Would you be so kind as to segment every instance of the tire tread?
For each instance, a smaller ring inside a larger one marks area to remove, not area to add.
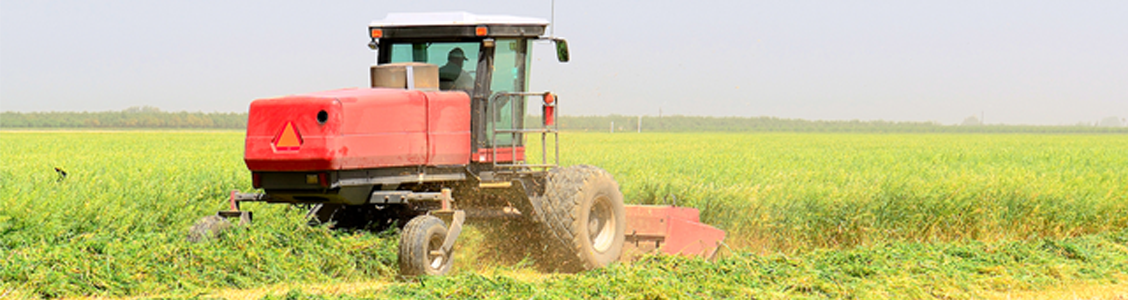
[[[549,172],[545,194],[540,200],[545,209],[543,220],[544,226],[542,233],[543,239],[547,241],[546,245],[551,256],[557,260],[554,265],[559,271],[576,272],[592,269],[598,267],[594,262],[588,261],[583,257],[583,239],[587,238],[586,233],[575,232],[580,228],[585,228],[578,222],[587,222],[581,219],[582,210],[575,209],[582,204],[584,197],[588,197],[583,189],[592,180],[608,180],[615,182],[609,173],[598,167],[587,165],[579,165],[570,167],[553,169]],[[616,191],[619,186],[615,185]]]

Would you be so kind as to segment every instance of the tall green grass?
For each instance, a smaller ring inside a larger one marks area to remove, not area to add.
[[[394,273],[395,240],[368,233],[340,233],[305,226],[302,211],[283,206],[247,205],[256,212],[256,226],[236,229],[223,237],[194,245],[185,240],[187,230],[197,219],[223,209],[230,189],[250,189],[247,172],[242,162],[242,132],[137,132],[0,132],[0,243],[0,278],[5,286],[17,288],[42,297],[73,295],[125,295],[152,292],[254,286],[291,281],[328,281],[366,278]],[[69,174],[62,179],[53,168],[60,167]]]
[[[670,203],[701,208],[703,221],[730,231],[729,243],[768,252],[823,248],[843,248],[898,240],[931,241],[1018,239],[1074,236],[1128,227],[1128,135],[832,134],[624,133],[566,133],[561,136],[561,165],[592,164],[609,170],[619,182],[628,202],[648,204]]]
[[[727,230],[734,261],[721,261],[765,273],[782,265],[743,263],[800,256],[799,264],[846,255],[858,249],[869,255],[891,244],[925,248],[899,259],[912,262],[911,255],[958,264],[996,251],[996,242],[1089,259],[1060,278],[1085,278],[1094,265],[1108,265],[1102,276],[1123,271],[1124,240],[1115,241],[1091,255],[1051,245],[1080,235],[1114,233],[1122,237],[1128,221],[1128,135],[1015,135],[721,134],[618,134],[566,133],[561,136],[562,164],[593,164],[609,170],[620,183],[629,203],[670,203],[701,208],[703,221]],[[0,287],[43,297],[79,295],[128,295],[251,287],[287,282],[332,282],[375,278],[393,280],[396,240],[390,233],[338,232],[304,226],[303,211],[283,205],[245,205],[255,213],[255,224],[196,245],[185,241],[187,228],[203,216],[225,208],[229,190],[250,190],[249,174],[242,162],[242,132],[111,131],[107,132],[0,132]],[[753,287],[735,290],[719,288],[729,280],[711,266],[683,268],[705,262],[665,258],[534,284],[516,282],[511,286],[550,290],[551,295],[574,295],[572,290],[613,278],[625,287],[599,286],[613,292],[650,291],[634,284],[668,275],[687,282],[710,279],[717,295],[762,295]],[[812,271],[746,278],[733,280],[792,282],[799,291],[812,291],[816,283],[841,296],[871,284],[888,290],[898,282],[850,281],[851,287]],[[944,277],[944,289],[970,284],[962,274],[920,266],[918,278]],[[433,282],[474,287],[495,280],[464,274]],[[1008,272],[1055,269],[1056,260],[1028,261]],[[966,255],[929,257],[930,249],[970,247]],[[910,270],[888,265],[876,273]],[[54,167],[65,169],[69,176],[61,180]],[[687,287],[672,284],[655,286],[679,290]],[[414,295],[394,287],[392,295]],[[819,262],[829,267],[853,263]]]

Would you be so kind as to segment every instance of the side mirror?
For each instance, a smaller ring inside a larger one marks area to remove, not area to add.
[[[556,38],[552,41],[554,41],[556,49],[557,57],[559,62],[568,62],[570,58],[569,53],[568,46],[566,40],[560,38]]]

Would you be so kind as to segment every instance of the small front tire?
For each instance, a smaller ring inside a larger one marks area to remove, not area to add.
[[[446,237],[448,230],[444,222],[439,218],[429,215],[421,215],[410,220],[403,229],[400,239],[398,260],[401,274],[406,276],[429,275],[435,276],[449,273],[453,264],[453,251],[443,254],[441,248]]]
[[[187,239],[192,243],[200,242],[207,239],[216,238],[224,231],[230,228],[232,225],[226,218],[216,215],[212,215],[203,218],[200,220],[190,228]]]

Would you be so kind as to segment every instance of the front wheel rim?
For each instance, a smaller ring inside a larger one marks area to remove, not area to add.
[[[439,235],[433,235],[427,244],[426,251],[427,266],[435,273],[441,272],[447,259],[444,255],[433,254],[441,251],[444,237]]]

